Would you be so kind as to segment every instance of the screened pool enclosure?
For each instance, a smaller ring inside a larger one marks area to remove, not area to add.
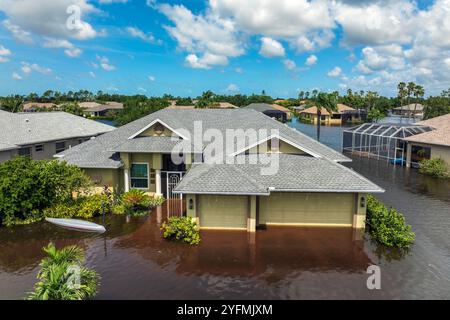
[[[379,159],[384,159],[394,164],[404,165],[406,160],[406,144],[404,138],[434,130],[432,127],[412,124],[398,124],[376,123],[366,123],[343,131],[343,150],[357,155],[371,157]]]

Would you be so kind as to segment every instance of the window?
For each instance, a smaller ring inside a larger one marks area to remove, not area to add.
[[[31,147],[26,147],[24,148],[20,148],[18,151],[18,155],[20,156],[31,157]]]
[[[44,151],[44,145],[37,145],[35,146],[35,150],[36,152],[40,152]]]
[[[56,153],[59,153],[65,150],[66,150],[66,143],[64,142],[57,142],[56,145]]]
[[[135,163],[131,165],[131,187],[137,189],[148,189],[149,187],[149,168],[147,163]]]

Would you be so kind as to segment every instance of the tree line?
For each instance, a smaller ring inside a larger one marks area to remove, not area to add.
[[[266,94],[264,90],[259,94],[246,95],[242,94],[229,95],[217,94],[209,90],[196,97],[183,97],[166,94],[160,97],[150,97],[143,95],[131,95],[111,94],[100,91],[95,93],[85,90],[63,92],[48,90],[41,95],[34,93],[26,95],[12,95],[0,98],[0,109],[12,112],[21,112],[25,102],[53,103],[59,105],[61,110],[75,114],[81,115],[83,110],[79,108],[78,103],[94,101],[101,103],[112,101],[123,103],[125,109],[113,112],[107,116],[114,120],[119,126],[169,106],[173,100],[176,105],[187,105],[199,108],[209,108],[217,106],[221,102],[226,102],[242,108],[252,103],[277,103],[288,108],[301,105],[312,106],[317,102],[317,98],[320,92],[316,90],[308,91],[300,91],[296,98],[274,98]],[[421,104],[425,105],[424,115],[426,119],[444,114],[450,113],[450,89],[443,91],[440,95],[425,97],[425,91],[423,87],[412,82],[406,83],[402,82],[397,85],[398,93],[396,97],[385,97],[374,91],[355,91],[348,89],[345,94],[341,94],[337,91],[325,94],[332,95],[336,103],[341,103],[360,110],[366,110],[370,119],[375,121],[386,116],[391,109],[409,104]]]

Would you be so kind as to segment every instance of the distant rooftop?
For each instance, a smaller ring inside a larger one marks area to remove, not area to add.
[[[332,113],[339,113],[341,114],[350,111],[356,111],[356,109],[350,107],[343,104],[337,104],[337,111]],[[317,107],[315,106],[302,110],[301,113],[317,114]],[[330,115],[330,113],[324,108],[321,109],[321,114],[324,115]]]
[[[90,120],[64,112],[49,112],[27,113],[12,113],[0,111],[0,150],[12,149],[20,146],[42,142],[61,140],[77,137],[86,137],[93,136],[111,131],[115,129],[114,127]]]

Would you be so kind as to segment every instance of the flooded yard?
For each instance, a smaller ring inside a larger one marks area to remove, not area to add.
[[[131,218],[112,216],[107,218],[107,233],[99,235],[64,230],[44,222],[10,229],[0,227],[0,299],[21,299],[32,289],[38,269],[38,264],[43,255],[41,248],[53,240],[58,246],[78,244],[86,250],[88,266],[99,272],[102,278],[98,299],[347,299],[429,299],[434,298],[441,299],[450,298],[450,183],[419,175],[416,171],[394,166],[381,161],[355,157],[353,163],[346,164],[388,191],[378,197],[388,205],[395,207],[404,214],[416,233],[416,241],[409,253],[402,255],[384,250],[366,237],[362,240],[351,228],[312,228],[270,227],[253,235],[235,231],[201,231],[202,243],[194,247],[162,240],[159,226],[167,214],[164,206],[154,210],[148,218]],[[340,150],[342,127],[322,127],[322,142]],[[372,264],[380,265],[382,278],[381,290],[368,290],[366,268]],[[315,127],[295,122],[290,124],[308,135],[315,136]]]

